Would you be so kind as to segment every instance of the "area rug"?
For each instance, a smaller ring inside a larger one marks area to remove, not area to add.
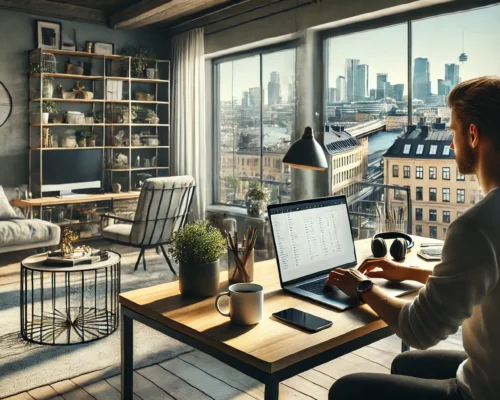
[[[66,346],[51,346],[30,344],[20,338],[19,281],[0,285],[0,398],[9,396],[38,387],[107,368],[109,376],[120,373],[120,330],[105,338],[91,343]],[[122,254],[121,290],[123,292],[139,288],[152,286],[177,279],[169,269],[163,257],[152,251],[147,251],[147,271],[142,270],[142,262],[139,271],[133,272],[133,268],[138,255],[137,251],[116,245],[114,249]],[[193,349],[139,323],[134,322],[134,367],[138,368],[167,360]]]

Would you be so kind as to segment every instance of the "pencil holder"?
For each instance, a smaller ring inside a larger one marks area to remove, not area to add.
[[[254,276],[254,249],[251,250],[248,255],[245,261],[244,256],[245,251],[242,248],[237,254],[229,249],[228,254],[228,280],[230,284],[237,283],[246,283],[253,282]]]

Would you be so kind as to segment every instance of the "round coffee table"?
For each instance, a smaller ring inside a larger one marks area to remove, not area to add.
[[[120,268],[121,256],[116,252],[108,251],[109,259],[97,263],[68,267],[48,266],[42,265],[48,254],[40,254],[26,258],[21,263],[21,334],[24,339],[34,343],[55,345],[84,343],[100,339],[109,335],[118,328],[119,320],[119,312],[118,297],[120,290]]]

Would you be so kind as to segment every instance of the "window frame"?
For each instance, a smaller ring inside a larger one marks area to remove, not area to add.
[[[437,180],[437,167],[433,166],[430,166],[429,169],[429,180]]]
[[[416,179],[424,179],[424,167],[422,166],[416,166]],[[418,173],[421,172],[421,174]],[[422,176],[419,176],[420,175]]]
[[[451,198],[451,189],[449,188],[442,188],[442,202],[450,202]],[[445,196],[445,191],[447,191],[447,196]]]
[[[406,165],[404,166],[403,167],[403,178],[406,179],[411,179],[411,167]]]
[[[466,190],[464,189],[459,188],[457,189],[456,190],[456,194],[457,204],[465,204],[466,192]],[[463,192],[463,195],[462,193],[459,197],[459,192]],[[459,201],[459,199],[460,198],[464,201]]]
[[[415,209],[415,220],[418,221],[423,221],[423,208],[418,207],[416,208]],[[420,215],[420,219],[419,217]]]
[[[432,222],[437,222],[437,210],[435,209],[429,209],[429,221]]]
[[[451,168],[449,167],[442,167],[442,180],[451,180]]]
[[[423,201],[423,187],[416,187],[416,198],[415,196],[416,201]],[[419,196],[419,192],[420,194],[420,199]]]
[[[395,178],[399,178],[399,165],[395,164],[393,165],[392,166],[392,177]]]
[[[443,210],[442,213],[442,222],[445,223],[450,223],[451,221],[451,212],[447,210]],[[446,215],[446,219],[445,217]]]
[[[213,112],[212,127],[212,144],[213,142],[212,154],[215,158],[212,167],[212,195],[211,204],[216,205],[221,205],[240,208],[245,208],[245,205],[229,204],[220,202],[220,176],[221,164],[220,137],[218,129],[220,121],[219,109],[218,104],[220,104],[220,64],[228,62],[232,62],[250,57],[259,56],[261,98],[260,113],[261,135],[260,158],[260,172],[259,177],[255,177],[261,184],[269,182],[263,176],[264,167],[263,148],[262,144],[263,134],[262,117],[263,113],[264,99],[263,72],[262,74],[263,60],[263,56],[270,53],[294,49],[295,51],[295,67],[297,64],[297,54],[300,43],[298,39],[292,39],[280,43],[237,52],[212,59],[212,108]],[[297,114],[297,104],[295,111]]]
[[[429,201],[436,202],[437,202],[437,188],[433,187],[430,187],[429,190]],[[433,193],[435,198],[433,200],[431,194]]]

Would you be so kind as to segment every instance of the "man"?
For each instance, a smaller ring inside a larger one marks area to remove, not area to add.
[[[432,272],[404,266],[385,259],[368,259],[356,270],[337,269],[331,272],[327,284],[336,285],[348,295],[356,296],[359,283],[372,277],[380,277],[395,281],[416,280],[426,285],[412,302],[390,297],[374,285],[360,296],[395,332],[404,342],[414,348],[422,350],[435,345],[457,331],[462,326],[465,352],[445,351],[410,351],[397,356],[392,364],[391,375],[356,374],[340,378],[330,389],[330,400],[381,399],[420,399],[487,400],[500,399],[500,288],[498,284],[500,271],[500,122],[500,79],[484,77],[467,81],[456,86],[449,95],[448,102],[452,112],[450,128],[455,136],[450,147],[455,150],[455,157],[460,173],[476,175],[485,198],[452,223],[449,228],[442,252],[442,259]],[[370,287],[364,283],[360,288]]]

